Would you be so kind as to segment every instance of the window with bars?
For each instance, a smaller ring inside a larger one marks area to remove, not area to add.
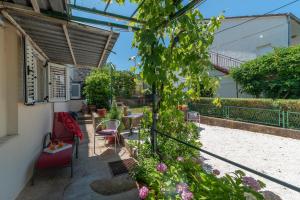
[[[67,68],[65,66],[52,63],[49,63],[48,65],[49,93],[49,101],[54,102],[61,101],[65,101],[69,100],[69,92],[70,94],[69,87],[68,71]]]
[[[68,70],[65,66],[52,63],[48,63],[47,67],[44,63],[47,62],[42,59],[41,55],[37,52],[27,40],[25,40],[25,71],[25,103],[28,105],[32,105],[38,102],[43,102],[48,99],[51,102],[68,101],[70,96]]]

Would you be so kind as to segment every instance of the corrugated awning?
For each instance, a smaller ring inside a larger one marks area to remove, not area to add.
[[[34,8],[32,9],[49,10],[57,12],[64,13],[66,12],[66,3],[70,2],[68,1],[70,0],[8,0],[13,3],[25,6],[30,6]]]
[[[19,10],[8,9],[6,11],[11,18],[16,22],[47,56],[50,62],[53,62],[63,64],[73,64],[83,66],[87,66],[98,67],[105,63],[119,36],[119,33],[89,26],[73,22],[62,20],[50,17],[31,11],[20,12]]]

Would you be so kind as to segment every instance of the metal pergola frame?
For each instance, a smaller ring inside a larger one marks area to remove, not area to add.
[[[55,17],[72,20],[84,23],[86,23],[105,26],[133,31],[137,31],[139,30],[141,25],[142,25],[146,22],[145,21],[141,21],[137,19],[134,17],[139,10],[142,6],[144,4],[145,0],[142,1],[130,16],[126,16],[115,13],[109,12],[107,11],[111,2],[111,0],[109,0],[106,4],[104,10],[100,10],[93,8],[89,8],[81,6],[76,4],[76,1],[74,1],[74,4],[67,4],[67,10],[71,10],[66,14],[68,15],[64,15],[60,13],[50,12],[46,12],[45,14]],[[72,14],[72,9],[84,12],[102,16],[123,21],[136,23],[136,26],[132,26],[124,24],[112,22],[104,21],[105,20],[93,19],[84,17],[74,16]],[[205,0],[193,0],[190,2],[182,8],[180,9],[175,13],[169,16],[169,19],[162,21],[160,25],[159,26],[163,25],[177,19],[178,18],[183,15],[190,10],[194,8],[200,3]],[[178,0],[173,3],[178,4],[182,2],[182,0]]]

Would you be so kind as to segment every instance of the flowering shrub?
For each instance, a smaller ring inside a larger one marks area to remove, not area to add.
[[[245,175],[242,171],[237,171],[229,175],[227,174],[222,177],[217,177],[216,174],[220,174],[219,170],[215,169],[210,172],[206,172],[200,162],[196,162],[195,159],[184,158],[184,160],[167,161],[166,163],[159,162],[158,158],[141,159],[133,174],[133,176],[137,181],[147,185],[147,189],[145,186],[140,189],[139,193],[141,199],[179,199],[183,200],[200,199],[216,199],[241,200],[251,196],[258,200],[264,197],[258,192],[264,187],[263,183]]]
[[[156,168],[158,172],[159,172],[163,173],[167,171],[167,166],[163,163],[159,163]]]
[[[138,164],[131,173],[135,180],[143,185],[139,192],[141,199],[173,199],[180,200],[203,199],[242,200],[248,198],[248,196],[253,196],[258,200],[264,197],[259,193],[260,189],[264,187],[264,184],[250,177],[246,177],[242,171],[237,171],[229,175],[227,174],[221,177],[219,169],[214,169],[209,165],[205,163],[205,158],[201,157],[199,151],[195,150],[170,139],[163,137],[158,134],[158,154],[151,155],[151,146],[149,136],[149,130],[143,129],[140,138],[144,141],[138,151]],[[175,108],[166,110],[160,113],[160,119],[158,122],[158,129],[162,132],[168,134],[185,142],[200,147],[201,145],[198,141],[199,136],[198,129],[193,123],[185,122],[183,113]],[[148,128],[151,123],[151,114],[146,112],[143,124],[144,128]]]
[[[139,197],[142,199],[146,199],[148,195],[149,191],[149,189],[147,187],[143,186],[139,191]]]

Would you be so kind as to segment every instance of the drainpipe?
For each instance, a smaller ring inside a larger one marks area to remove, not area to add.
[[[289,13],[287,16],[288,30],[288,47],[291,46],[291,18]]]
[[[236,81],[236,98],[239,98],[239,92],[238,83]]]

